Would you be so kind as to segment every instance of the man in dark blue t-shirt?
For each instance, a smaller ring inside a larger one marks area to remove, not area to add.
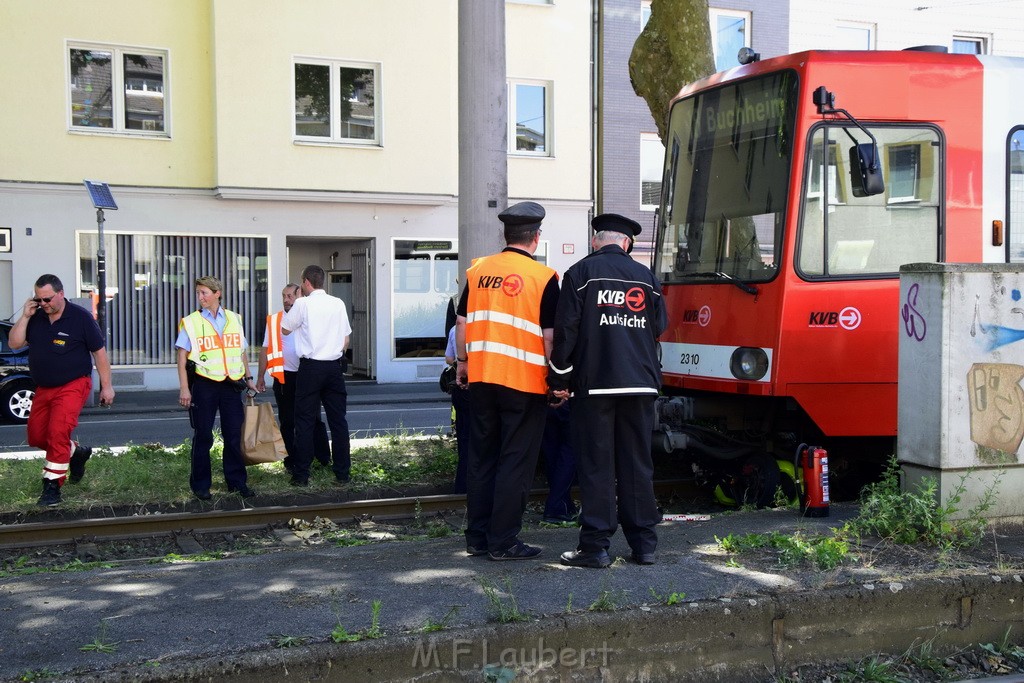
[[[66,300],[61,280],[53,274],[44,274],[35,282],[35,296],[26,301],[22,315],[9,332],[9,345],[15,351],[29,344],[29,362],[32,376],[37,386],[27,428],[28,445],[46,450],[43,474],[43,490],[38,502],[39,506],[56,506],[61,500],[60,488],[69,474],[71,483],[77,483],[82,477],[92,449],[72,441],[71,436],[92,386],[92,369],[94,360],[100,381],[100,405],[111,405],[114,399],[109,360],[106,353],[103,335],[96,322],[88,311]]]

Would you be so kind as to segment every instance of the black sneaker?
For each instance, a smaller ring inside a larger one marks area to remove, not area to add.
[[[57,505],[61,502],[61,496],[59,483],[53,479],[43,479],[42,492],[36,504],[41,507],[53,507]]]
[[[193,492],[196,498],[202,501],[208,501],[212,499],[212,496],[209,490],[199,490]]]
[[[606,550],[602,550],[595,552],[586,552],[579,549],[563,553],[560,558],[560,562],[564,565],[576,567],[597,568],[607,568],[613,563]]]
[[[298,487],[308,487],[309,483],[308,478],[293,476],[290,481],[290,485]]]
[[[528,545],[518,540],[514,545],[499,551],[493,551],[488,553],[490,559],[495,561],[516,560],[532,559],[541,553],[542,549]]]
[[[91,456],[92,448],[77,445],[70,460],[70,467],[69,482],[73,484],[79,483],[84,476],[86,463]]]
[[[480,556],[488,554],[488,551],[486,545],[482,546],[475,546],[467,544],[466,551],[468,555],[473,556]]]

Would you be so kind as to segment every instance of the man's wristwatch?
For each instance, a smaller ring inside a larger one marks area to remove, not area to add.
[[[457,362],[467,362],[467,358],[460,358],[456,357]]]

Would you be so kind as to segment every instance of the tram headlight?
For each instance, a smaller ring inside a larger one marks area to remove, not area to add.
[[[735,378],[747,380],[759,380],[764,377],[768,370],[768,358],[763,349],[750,347],[740,347],[733,352],[730,361],[730,370]]]

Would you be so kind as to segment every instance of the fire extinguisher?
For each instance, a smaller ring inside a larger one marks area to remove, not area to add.
[[[801,515],[809,517],[829,517],[829,475],[827,450],[802,443],[797,449],[796,455],[797,467],[802,473],[803,482],[802,493],[800,503]]]

